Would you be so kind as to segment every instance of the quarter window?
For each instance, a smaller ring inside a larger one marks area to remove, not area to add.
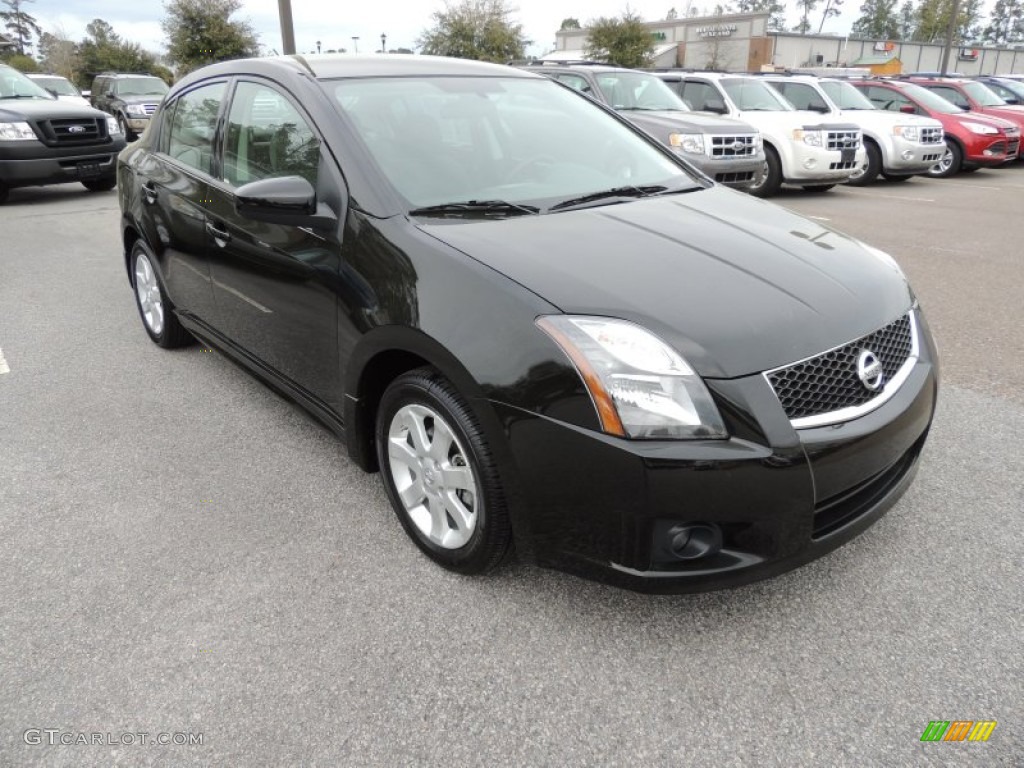
[[[315,188],[320,155],[320,142],[308,124],[291,103],[280,93],[268,87],[243,81],[237,86],[229,114],[224,155],[224,180],[235,186],[267,178],[298,175],[307,179]]]
[[[176,102],[170,122],[167,143],[167,153],[181,163],[208,174],[212,172],[213,143],[219,109],[224,95],[225,83],[217,83],[192,90],[180,97]]]

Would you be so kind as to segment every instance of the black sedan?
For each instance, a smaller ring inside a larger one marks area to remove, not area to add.
[[[399,521],[423,553],[463,574],[488,571],[514,548],[525,560],[643,591],[689,591],[731,586],[770,576],[821,555],[865,530],[898,499],[911,482],[935,409],[938,364],[925,320],[905,277],[890,256],[821,225],[697,177],[665,149],[613,113],[535,74],[483,63],[400,55],[290,57],[226,62],[197,71],[173,87],[145,137],[121,153],[118,171],[125,264],[146,333],[161,347],[176,347],[199,337],[301,405],[341,437],[352,459],[368,471],[380,470]]]

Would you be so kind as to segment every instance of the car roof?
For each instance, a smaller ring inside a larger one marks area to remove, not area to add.
[[[195,71],[181,82],[190,81],[210,76],[246,73],[271,75],[304,74],[320,79],[377,77],[432,76],[519,77],[542,77],[512,67],[484,62],[436,56],[401,54],[356,55],[352,54],[302,54],[232,60],[211,65]]]

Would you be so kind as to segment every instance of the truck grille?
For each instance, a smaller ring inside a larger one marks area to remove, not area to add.
[[[107,136],[105,119],[85,118],[64,118],[60,119],[51,119],[40,123],[40,125],[48,144],[70,145],[96,143]]]
[[[916,359],[916,326],[909,312],[895,321],[868,335],[816,356],[773,371],[766,372],[765,376],[775,392],[787,416],[794,422],[794,426],[811,426],[797,421],[866,405],[877,398],[881,404],[901,385],[904,366]],[[869,349],[880,361],[884,371],[883,386],[878,390],[870,390],[860,379],[857,368],[860,353]]]
[[[848,131],[827,131],[827,150],[833,150],[854,149],[860,147],[861,137],[860,131],[856,130]]]
[[[943,129],[940,127],[926,127],[921,129],[921,144],[940,144],[943,140]]]
[[[720,136],[712,136],[712,157],[724,159],[738,159],[750,157],[756,155],[755,134]]]
[[[148,103],[141,105],[143,108],[147,116],[152,116],[157,110],[160,104],[156,103]]]

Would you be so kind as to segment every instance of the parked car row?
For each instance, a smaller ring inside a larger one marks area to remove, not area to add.
[[[587,62],[543,63],[528,66],[611,108],[672,149],[715,180],[765,198],[776,193],[784,183],[822,192],[840,183],[865,186],[880,177],[896,183],[920,174],[940,178],[982,167],[994,167],[1018,159],[1024,125],[1024,85],[1008,78],[848,78],[778,73],[743,74],[665,70],[652,72],[672,91],[672,96],[652,81],[652,74]],[[719,123],[700,123],[701,114],[718,116]]]

